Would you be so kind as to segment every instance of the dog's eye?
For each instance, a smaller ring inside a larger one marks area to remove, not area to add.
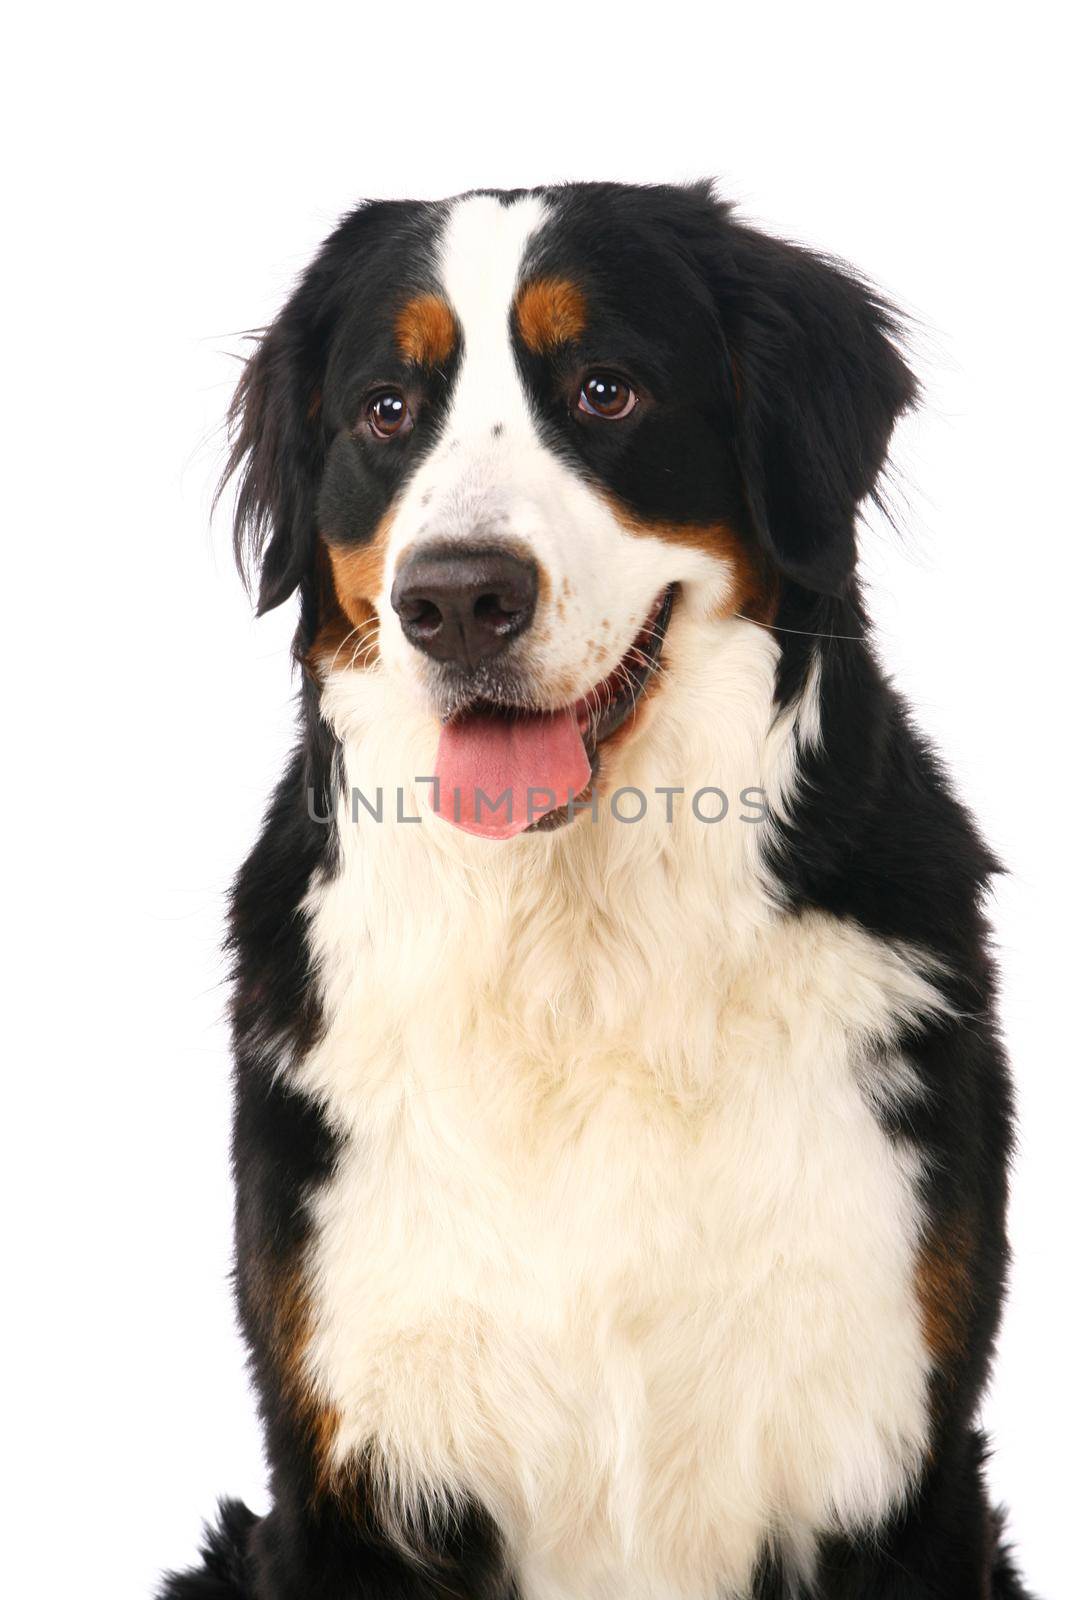
[[[584,380],[579,395],[578,406],[580,410],[606,419],[615,420],[630,415],[637,403],[637,397],[630,385],[620,378],[606,373],[592,373]]]
[[[366,413],[371,432],[381,439],[391,438],[410,428],[413,420],[411,410],[405,397],[398,391],[379,391],[367,404]]]

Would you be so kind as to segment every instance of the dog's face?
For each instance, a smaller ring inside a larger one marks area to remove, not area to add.
[[[456,790],[539,782],[560,797],[583,788],[607,745],[625,738],[656,674],[674,606],[710,625],[739,613],[766,623],[785,583],[828,594],[847,587],[854,562],[854,511],[876,480],[894,418],[912,392],[884,311],[857,282],[813,257],[743,229],[704,191],[596,185],[511,195],[477,194],[441,204],[368,206],[340,226],[250,363],[235,408],[241,425],[232,465],[246,461],[238,517],[254,537],[270,528],[260,605],[271,606],[300,584],[304,595],[303,651],[312,670],[389,671],[443,726],[439,772]],[[493,821],[472,831],[512,832]],[[474,826],[465,800],[460,825]]]

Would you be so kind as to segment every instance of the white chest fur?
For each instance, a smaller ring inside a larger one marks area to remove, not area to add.
[[[512,1548],[527,1600],[705,1600],[741,1594],[764,1541],[774,1537],[799,1566],[819,1529],[871,1523],[904,1491],[926,1443],[926,1365],[913,1284],[919,1215],[914,1154],[882,1134],[872,1105],[910,1087],[892,1048],[902,1024],[938,1004],[913,957],[823,916],[781,917],[758,880],[751,839],[686,822],[666,830],[581,825],[565,834],[489,847],[429,823],[346,833],[340,877],[316,889],[308,906],[329,1022],[322,1044],[293,1071],[345,1138],[339,1171],[316,1203],[311,1376],[339,1419],[337,1459],[368,1452],[403,1520],[431,1517],[453,1496],[474,1495],[499,1522]],[[764,746],[738,754],[737,778],[776,788]],[[720,749],[698,777],[727,786]],[[655,724],[671,738],[670,709]]]

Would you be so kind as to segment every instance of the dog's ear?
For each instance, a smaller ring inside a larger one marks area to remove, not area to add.
[[[319,411],[326,352],[321,330],[316,330],[300,312],[298,292],[268,330],[262,334],[241,375],[229,412],[231,448],[219,492],[236,476],[237,488],[234,512],[234,552],[243,580],[251,590],[258,574],[257,614],[261,615],[286,600],[313,566],[315,539],[315,505],[323,458],[323,437]]]
[[[261,615],[287,599],[302,580],[313,578],[317,537],[316,507],[327,442],[323,418],[323,387],[334,334],[359,281],[368,252],[393,234],[410,209],[404,202],[367,201],[343,219],[323,245],[273,324],[260,337],[244,369],[229,411],[231,448],[218,493],[235,477],[234,545],[238,568],[250,590],[258,574],[257,613]]]
[[[876,489],[896,419],[914,401],[918,387],[898,348],[899,326],[891,309],[847,268],[734,223],[730,228],[729,263],[720,258],[716,289],[733,372],[736,399],[738,456],[755,530],[773,562],[784,574],[813,591],[838,595],[848,583],[856,562],[855,520],[860,503]]]

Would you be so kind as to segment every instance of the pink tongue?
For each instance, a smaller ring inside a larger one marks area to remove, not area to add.
[[[543,815],[577,797],[586,787],[592,773],[573,707],[559,712],[512,718],[482,713],[443,724],[437,755],[436,774],[439,781],[435,808],[440,815],[462,830],[485,838],[505,839],[518,834]]]

